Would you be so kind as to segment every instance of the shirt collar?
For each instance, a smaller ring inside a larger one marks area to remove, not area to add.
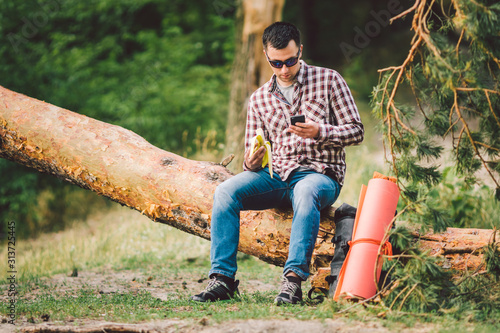
[[[308,65],[302,60],[300,60],[300,66],[301,66],[298,73],[296,77],[298,79],[295,81],[301,85],[304,85],[306,81],[307,73],[307,69]],[[277,84],[276,75],[274,73],[269,82],[269,90],[267,90],[271,93],[274,92],[277,88]]]

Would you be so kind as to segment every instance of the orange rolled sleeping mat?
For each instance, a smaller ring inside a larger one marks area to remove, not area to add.
[[[349,250],[340,272],[338,284],[333,299],[348,298],[367,299],[374,296],[377,291],[377,284],[379,280],[383,261],[380,254],[392,254],[391,244],[387,241],[387,232],[392,225],[396,210],[399,197],[399,189],[394,178],[375,173],[367,186],[363,185],[361,190],[359,203],[354,225],[352,239]]]

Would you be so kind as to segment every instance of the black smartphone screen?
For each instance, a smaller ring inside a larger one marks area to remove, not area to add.
[[[297,116],[292,116],[291,119],[291,124],[294,125],[298,122],[303,123],[305,123],[305,116],[303,115],[295,115]]]

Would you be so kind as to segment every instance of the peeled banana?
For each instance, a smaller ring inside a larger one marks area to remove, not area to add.
[[[265,146],[266,147],[266,151],[262,161],[262,167],[264,167],[268,165],[271,178],[273,178],[272,159],[272,154],[271,145],[269,141],[265,141],[264,131],[260,128],[259,128],[255,137],[253,138],[252,138],[250,151],[250,156],[252,156],[261,146]]]

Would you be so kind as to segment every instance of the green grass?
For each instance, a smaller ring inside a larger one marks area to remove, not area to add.
[[[96,290],[85,289],[78,291],[76,295],[57,297],[50,294],[41,295],[37,300],[19,302],[19,311],[25,313],[27,317],[41,318],[43,314],[49,315],[52,320],[65,320],[79,318],[100,319],[123,322],[137,322],[168,318],[173,319],[198,319],[209,316],[215,323],[230,320],[260,318],[285,318],[289,316],[301,319],[311,319],[318,316],[313,308],[307,306],[301,307],[286,306],[282,307],[271,306],[273,299],[275,295],[269,292],[265,293],[256,292],[251,295],[242,295],[239,299],[218,303],[200,303],[189,301],[187,293],[181,297],[167,301],[163,301],[146,292],[130,293],[99,294]]]

